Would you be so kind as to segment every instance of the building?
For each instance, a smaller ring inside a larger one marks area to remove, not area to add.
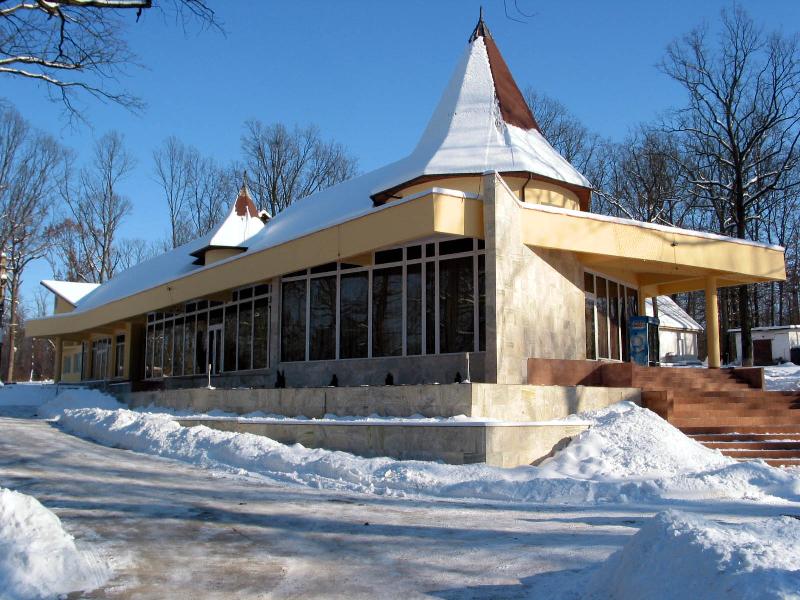
[[[704,329],[669,296],[659,296],[657,300],[659,324],[659,360],[663,363],[677,363],[698,362],[699,338]],[[653,307],[652,298],[648,298],[646,302],[646,312],[647,316],[653,316]]]
[[[60,299],[55,315],[27,322],[27,335],[51,338],[57,347],[57,370],[63,379],[75,376],[77,363],[83,380],[112,380],[137,389],[203,387],[209,373],[218,387],[326,386],[335,381],[341,386],[450,383],[459,379],[496,384],[526,384],[528,358],[627,360],[627,316],[643,312],[647,297],[704,289],[707,297],[709,366],[720,366],[716,295],[718,287],[785,279],[783,249],[704,233],[590,213],[590,183],[547,142],[482,19],[478,24],[416,148],[407,157],[296,202],[267,222],[261,221],[245,184],[225,221],[208,235],[129,269],[96,288],[71,296],[64,281],[47,283]]]
[[[784,362],[795,362],[800,351],[800,325],[785,325],[779,326],[755,327],[751,329],[752,335],[754,365],[772,365]],[[741,328],[727,330],[729,335],[733,336],[737,356],[742,356]],[[794,357],[792,352],[795,348]]]

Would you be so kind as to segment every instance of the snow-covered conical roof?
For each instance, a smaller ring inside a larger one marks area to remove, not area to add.
[[[585,188],[591,187],[587,179],[580,173],[549,144],[540,131],[538,125],[485,24],[481,18],[417,146],[409,156],[388,167],[386,176],[379,187],[370,192],[375,201],[384,201],[399,188],[416,179],[438,175],[473,174],[489,171],[508,172],[525,172]]]
[[[261,231],[264,227],[264,223],[260,217],[259,212],[250,195],[245,178],[236,200],[226,218],[207,235],[207,241],[205,245],[190,254],[202,262],[204,254],[207,250],[217,248],[239,248],[246,250],[245,242]]]

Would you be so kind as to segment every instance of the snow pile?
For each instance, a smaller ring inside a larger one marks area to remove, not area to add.
[[[605,598],[663,600],[686,597],[714,600],[747,599],[758,600],[799,598],[800,591],[800,520],[788,517],[774,518],[742,524],[724,524],[675,511],[666,511],[655,516],[618,552],[610,557],[589,581],[584,598]]]
[[[89,590],[98,588],[107,580],[109,573],[107,566],[90,553],[78,549],[72,537],[64,531],[57,516],[43,506],[33,497],[0,487],[0,598],[11,600],[15,598],[42,598],[53,597],[79,590]]]
[[[295,483],[319,488],[397,496],[419,496],[558,504],[613,503],[625,502],[660,503],[674,499],[753,499],[772,502],[800,501],[800,475],[755,463],[739,464],[693,442],[652,413],[629,402],[583,416],[594,420],[594,427],[542,467],[495,468],[484,464],[452,465],[421,461],[401,461],[388,458],[365,458],[342,452],[283,445],[264,436],[215,430],[203,426],[183,427],[169,414],[126,411],[109,398],[93,391],[58,398],[43,411],[52,417],[60,405],[59,424],[68,432],[108,445],[183,461],[203,467],[261,476],[274,481]],[[105,402],[104,408],[73,408],[90,405],[94,402]]]
[[[0,406],[37,406],[56,397],[59,390],[59,386],[48,383],[37,383],[18,383],[6,385],[0,385]]]
[[[764,368],[765,382],[765,386],[767,390],[791,391],[800,390],[800,367],[790,363],[785,363],[782,365]]]
[[[583,479],[610,479],[670,477],[681,473],[703,471],[734,464],[734,460],[704,446],[688,437],[654,413],[629,402],[622,402],[603,409],[578,416],[592,422],[593,426],[580,434],[565,449],[543,464],[543,472]]]
[[[83,408],[96,408],[110,410],[116,410],[124,407],[112,397],[105,394],[97,390],[82,388],[76,388],[65,391],[54,398],[40,405],[37,411],[37,416],[47,419],[52,419],[56,418],[66,410],[73,410]]]

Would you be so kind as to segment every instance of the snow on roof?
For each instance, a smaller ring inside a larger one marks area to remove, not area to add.
[[[49,290],[74,306],[83,298],[101,284],[92,283],[63,281],[49,280],[44,280],[40,283]]]
[[[475,38],[466,49],[434,113],[417,146],[409,156],[388,166],[369,193],[374,196],[422,176],[431,175],[479,173],[493,170],[500,172],[528,172],[583,187],[592,187],[587,179],[554,149],[539,131],[532,116],[525,129],[507,122],[498,97],[498,88],[492,73],[499,69],[493,69],[487,49],[487,42],[494,46],[492,39],[481,36]],[[509,73],[504,82],[504,88],[512,87],[515,93],[521,95]],[[503,61],[497,52],[495,61]],[[513,119],[520,123],[524,119]]]
[[[264,223],[259,216],[259,212],[251,198],[247,186],[243,183],[238,196],[227,217],[210,232],[207,247],[219,247],[226,248],[243,247],[244,242],[251,238],[264,228]],[[202,248],[194,254],[202,254]]]
[[[658,296],[658,309],[659,313],[658,317],[660,322],[659,327],[692,331],[702,331],[703,329],[696,321],[668,296]],[[652,298],[646,298],[646,312],[648,316],[653,316],[653,309]]]

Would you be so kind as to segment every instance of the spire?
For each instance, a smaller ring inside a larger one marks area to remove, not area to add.
[[[248,216],[255,217],[259,215],[258,210],[250,194],[248,186],[248,179],[246,169],[243,173],[243,178],[241,187],[235,205],[235,212],[237,216],[244,217]]]
[[[470,43],[474,42],[477,38],[481,37],[490,38],[491,34],[487,26],[484,21],[483,16],[483,8],[481,5],[479,15],[479,20],[468,41]]]

